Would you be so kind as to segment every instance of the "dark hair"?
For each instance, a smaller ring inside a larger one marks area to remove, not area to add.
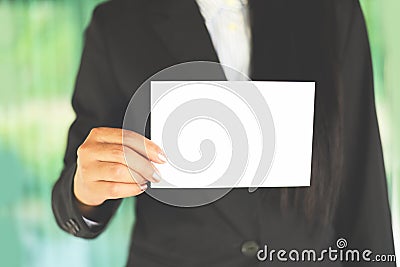
[[[267,66],[260,71],[260,68],[256,69],[252,79],[310,80],[316,82],[313,148],[311,186],[303,188],[284,188],[280,190],[281,207],[284,212],[290,206],[303,212],[307,219],[312,223],[325,224],[330,222],[334,214],[342,181],[341,165],[342,153],[342,135],[341,126],[342,116],[339,68],[338,48],[334,0],[307,0],[303,1],[291,0],[251,1],[253,20],[254,66],[261,66],[267,62],[274,66]],[[263,36],[268,30],[269,38]],[[262,16],[261,20],[256,16]],[[265,22],[267,15],[269,19]],[[261,8],[261,12],[256,10]]]
[[[311,71],[317,78],[316,88],[312,166],[311,187],[307,188],[299,188],[294,190],[292,200],[295,207],[303,207],[306,216],[309,221],[322,223],[325,224],[330,222],[334,214],[342,181],[342,137],[341,123],[342,111],[340,97],[340,80],[338,64],[338,52],[336,36],[337,30],[335,26],[335,8],[332,0],[321,0],[317,1],[313,1],[314,8],[308,7],[315,12],[309,21],[314,27],[310,26],[315,31],[313,40],[314,44],[314,52],[318,53],[315,64]],[[288,194],[283,193],[282,196],[282,205],[290,204]],[[290,3],[294,4],[295,0]]]

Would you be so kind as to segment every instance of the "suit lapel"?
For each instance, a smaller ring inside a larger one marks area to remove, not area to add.
[[[257,80],[289,80],[292,69],[294,57],[293,52],[293,43],[292,28],[290,16],[290,5],[287,4],[287,0],[270,0],[266,1],[260,0],[254,0],[250,2],[252,22],[252,38],[253,42],[252,49],[252,79]]]
[[[196,3],[194,0],[149,0],[148,5],[150,17],[150,22],[163,43],[174,58],[176,59],[177,63],[200,60],[218,62],[218,58],[202,16]]]
[[[315,80],[318,74],[322,69],[321,59],[322,55],[320,40],[321,28],[325,26],[320,24],[322,20],[321,7],[324,1],[312,0],[305,0],[301,1],[293,0],[250,0],[252,19],[252,36],[253,40],[252,53],[252,73],[251,78],[254,80],[282,80],[286,81],[303,80]]]

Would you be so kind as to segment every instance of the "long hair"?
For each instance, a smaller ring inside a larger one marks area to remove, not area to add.
[[[334,214],[342,182],[342,133],[341,126],[342,116],[339,66],[337,34],[334,0],[284,0],[258,1],[254,0],[252,11],[253,16],[262,16],[261,12],[254,9],[260,8],[269,14],[263,14],[270,17],[269,22],[265,23],[265,18],[255,17],[253,21],[254,31],[253,37],[254,47],[253,56],[255,71],[253,79],[307,80],[316,82],[314,126],[311,186],[303,188],[284,188],[280,190],[281,208],[283,212],[291,207],[303,213],[309,222],[320,225],[326,224],[330,222]],[[263,68],[257,67],[270,62],[272,66]],[[267,30],[271,34],[267,37],[262,36]],[[257,6],[256,2],[264,2],[264,6]],[[271,48],[273,52],[266,51]]]
[[[298,188],[293,191],[291,201],[289,192],[282,192],[282,206],[293,204],[295,208],[302,208],[308,220],[314,223],[319,223],[326,224],[330,222],[334,214],[342,182],[342,131],[341,127],[342,115],[340,87],[339,63],[337,41],[336,35],[337,31],[335,23],[335,8],[332,0],[311,1],[315,6],[313,19],[309,21],[312,25],[306,25],[314,29],[314,50],[317,55],[314,67],[308,68],[304,66],[306,63],[297,62],[297,64],[301,64],[303,69],[308,69],[317,78],[316,87],[313,148],[311,186],[308,188]],[[296,1],[290,1],[291,5]],[[297,54],[303,52],[297,50]]]

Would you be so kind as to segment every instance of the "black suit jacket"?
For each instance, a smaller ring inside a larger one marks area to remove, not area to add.
[[[337,22],[337,54],[345,98],[342,108],[346,115],[343,123],[345,155],[344,164],[344,184],[335,218],[321,230],[314,230],[298,212],[290,210],[283,216],[279,202],[279,190],[272,188],[260,189],[251,194],[245,189],[235,189],[220,200],[202,207],[190,208],[172,207],[157,201],[145,194],[138,196],[136,203],[136,221],[132,237],[128,266],[310,266],[309,262],[301,263],[258,262],[254,255],[255,248],[267,245],[270,249],[313,248],[317,249],[335,247],[336,238],[345,237],[351,247],[362,249],[368,248],[377,253],[393,254],[391,222],[381,147],[375,110],[369,46],[363,18],[358,0],[336,0],[334,5]],[[136,88],[150,76],[167,67],[178,63],[197,60],[219,61],[198,8],[194,0],[113,0],[97,7],[87,31],[84,50],[72,102],[77,116],[69,131],[64,168],[53,190],[52,205],[57,223],[65,230],[79,237],[94,238],[103,231],[119,204],[120,200],[109,201],[97,208],[96,213],[87,216],[102,223],[99,227],[89,228],[83,220],[72,190],[73,180],[76,164],[76,150],[92,128],[101,126],[121,128],[125,109]],[[319,12],[315,7],[318,0],[293,1],[289,0],[254,0],[250,2],[252,13],[253,52],[251,77],[255,80],[316,80],[312,71],[305,71],[315,57],[308,38],[314,34],[307,25],[310,17]],[[366,266],[366,263],[327,263],[315,263],[320,266]],[[293,56],[302,59],[305,68],[292,68],[291,60]],[[383,266],[395,266],[393,262]]]

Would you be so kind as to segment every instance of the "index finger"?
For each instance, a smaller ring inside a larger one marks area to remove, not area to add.
[[[135,132],[123,129],[117,128],[113,128],[101,127],[99,128],[94,128],[91,132],[95,139],[99,142],[114,144],[120,144],[128,147],[132,149],[143,156],[154,162],[159,163],[166,163],[165,155],[161,148],[153,142],[147,138]]]

